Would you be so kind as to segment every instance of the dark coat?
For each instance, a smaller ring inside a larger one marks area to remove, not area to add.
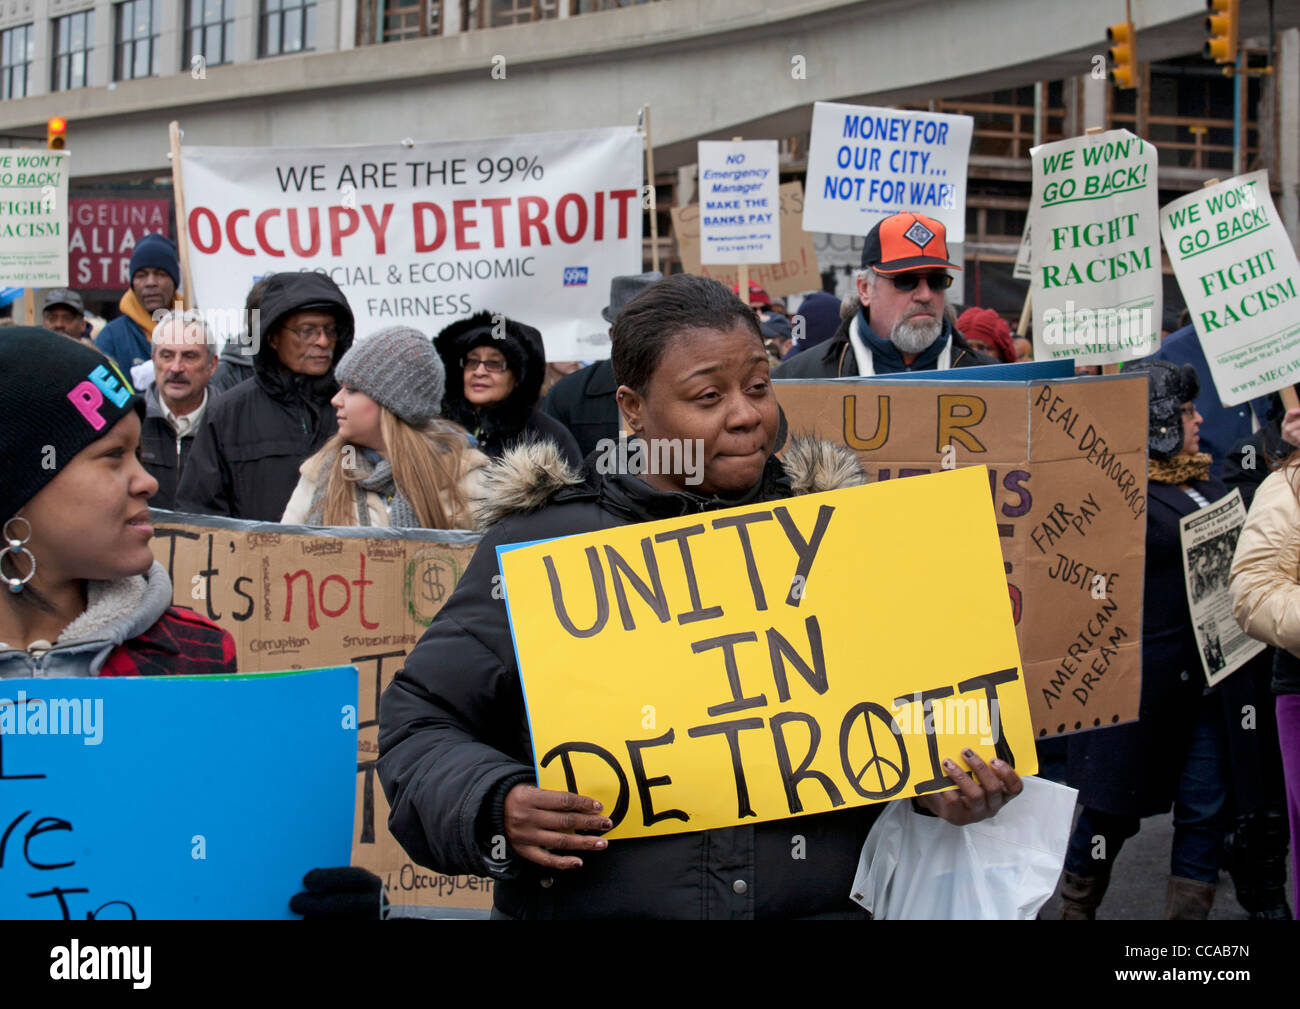
[[[605,439],[617,441],[620,429],[620,418],[615,395],[617,387],[610,360],[605,358],[562,378],[553,385],[542,403],[541,410],[565,426],[573,436],[583,457],[596,450],[598,442]]]
[[[858,365],[848,338],[852,317],[842,320],[832,339],[809,348],[786,360],[773,373],[773,379],[819,379],[858,375]],[[1001,363],[993,358],[973,350],[945,317],[940,338],[950,337],[953,342],[951,368],[987,365]],[[917,370],[935,370],[931,367]]]
[[[148,501],[151,508],[175,509],[177,487],[186,462],[191,453],[198,428],[193,429],[182,438],[178,438],[176,433],[163,414],[156,384],[146,392],[146,413],[141,432],[141,460],[146,469],[158,481],[159,489]],[[213,390],[208,386],[208,404],[204,411],[205,418],[215,401]]]
[[[219,397],[208,408],[188,459],[177,492],[177,508],[182,511],[278,522],[299,480],[299,466],[337,431],[336,412],[329,402],[339,388],[332,371],[315,378],[282,370],[276,352],[264,338],[254,362],[254,376]],[[334,365],[353,343],[353,316],[343,295],[330,279],[314,272],[275,274],[268,282],[261,307],[264,334],[272,334],[289,315],[310,307],[332,312],[338,320],[339,336],[334,349]]]
[[[1075,734],[1069,738],[1068,784],[1078,789],[1082,805],[1118,815],[1147,816],[1167,813],[1175,798],[1180,774],[1207,685],[1193,630],[1184,579],[1178,520],[1200,507],[1186,493],[1168,484],[1150,482],[1148,496],[1142,639],[1142,680],[1138,721]],[[1239,670],[1210,691],[1222,701],[1230,747],[1253,745],[1253,730],[1243,730],[1241,708],[1254,695],[1250,680]],[[1228,493],[1217,479],[1193,482],[1191,486],[1211,503]]]
[[[209,383],[209,390],[216,392],[223,392],[233,388],[247,379],[253,377],[253,355],[243,355],[244,346],[238,342],[230,342],[223,347],[217,369]]]
[[[523,442],[549,438],[558,445],[565,460],[575,467],[581,467],[583,456],[577,443],[564,425],[537,410],[541,387],[545,377],[546,363],[541,333],[532,327],[506,318],[502,337],[493,336],[494,316],[485,310],[452,324],[440,332],[433,342],[445,365],[447,380],[441,415],[466,428],[477,439],[480,449],[490,458],[499,458],[506,450]],[[504,401],[479,408],[469,403],[464,396],[464,372],[461,362],[470,351],[481,346],[492,346],[503,353],[516,380],[515,387]]]
[[[534,760],[507,611],[495,586],[498,545],[580,533],[732,506],[743,502],[656,491],[633,475],[599,475],[591,465],[577,484],[556,480],[554,447],[536,446],[512,452],[508,465],[528,486],[521,490],[499,487],[490,499],[501,512],[524,507],[493,525],[482,539],[457,587],[381,697],[378,773],[391,806],[389,828],[415,862],[445,873],[495,876],[495,907],[515,918],[648,918],[865,917],[848,897],[866,833],[883,807],[876,805],[738,827],[612,842],[607,851],[585,854],[583,869],[553,872],[516,856],[503,863],[491,860],[492,837],[504,833],[503,798],[516,783],[534,783]],[[747,497],[752,502],[790,496],[792,481],[773,456],[761,481]],[[816,859],[791,859],[791,836],[801,834]],[[826,490],[848,482],[830,477],[805,489]],[[862,475],[851,453],[838,472]],[[788,461],[800,451],[794,444],[786,454]]]

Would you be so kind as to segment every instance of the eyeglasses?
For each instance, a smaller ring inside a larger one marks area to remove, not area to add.
[[[1180,407],[1180,411],[1181,415],[1190,419],[1196,415],[1197,410],[1194,404],[1188,404],[1188,405]]]
[[[478,370],[481,365],[490,373],[501,373],[508,369],[508,363],[505,359],[463,358],[461,364],[464,370],[471,373]]]
[[[911,292],[917,288],[921,279],[925,278],[930,289],[937,291],[946,290],[951,287],[954,279],[949,273],[932,273],[928,274],[912,273],[905,273],[900,275],[887,275],[897,290],[905,292]]]
[[[337,339],[339,330],[335,324],[325,325],[308,325],[296,328],[286,326],[282,328],[292,333],[300,339],[311,343],[323,336],[332,341]]]

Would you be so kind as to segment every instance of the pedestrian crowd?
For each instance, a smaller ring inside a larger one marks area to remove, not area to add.
[[[444,873],[495,877],[494,917],[863,917],[847,896],[864,840],[883,804],[802,817],[798,829],[822,858],[791,862],[788,825],[778,822],[608,843],[609,813],[588,796],[538,789],[509,621],[496,590],[496,547],[861,484],[866,477],[849,448],[787,435],[774,380],[886,375],[1014,363],[1027,357],[1029,343],[995,310],[973,307],[955,316],[947,293],[955,279],[942,223],[906,212],[882,220],[866,239],[852,295],[806,294],[793,312],[753,284],[745,301],[712,279],[654,273],[614,278],[605,312],[613,353],[549,383],[542,332],[487,305],[434,334],[399,325],[360,334],[345,294],[323,273],[269,273],[251,287],[245,306],[249,331],[222,346],[201,315],[174,307],[181,279],[175,246],[160,234],[137,242],[119,312],[93,340],[75,291],[48,292],[43,326],[0,330],[0,446],[10,469],[0,493],[4,546],[0,600],[0,677],[234,673],[236,648],[228,632],[173,602],[172,584],[150,549],[150,509],[311,526],[477,529],[484,534],[467,570],[381,699],[378,774],[391,805],[390,829],[415,861]],[[1174,810],[1166,917],[1206,918],[1222,871],[1231,872],[1239,903],[1252,918],[1287,919],[1300,904],[1287,890],[1287,862],[1300,881],[1300,452],[1300,410],[1285,410],[1277,396],[1223,408],[1193,326],[1169,335],[1158,354],[1125,368],[1148,377],[1149,455],[1140,714],[1136,721],[1039,745],[1041,773],[1080,789],[1062,880],[1063,918],[1095,918],[1122,848],[1147,818]],[[1206,685],[1186,594],[1178,520],[1239,488],[1250,512],[1234,553],[1222,557],[1237,622],[1269,649],[1215,686]],[[958,788],[913,799],[914,813],[964,825],[993,816],[1024,787],[1012,766],[967,752],[944,768]],[[619,438],[699,440],[706,447],[701,475],[612,473],[595,462]]]

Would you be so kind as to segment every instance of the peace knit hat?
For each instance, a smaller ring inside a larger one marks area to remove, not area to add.
[[[48,483],[83,449],[109,432],[117,422],[134,410],[144,421],[145,403],[111,358],[79,341],[38,327],[13,327],[0,330],[0,400],[5,416],[0,425],[0,457],[6,464],[5,479],[0,482],[0,523],[6,522]]]
[[[132,279],[139,270],[152,267],[168,273],[176,287],[180,286],[180,272],[177,249],[175,242],[160,234],[148,234],[141,238],[135,247],[130,260],[130,275]]]
[[[428,336],[411,327],[395,326],[382,329],[355,344],[343,355],[335,369],[335,378],[340,383],[365,394],[408,424],[418,427],[438,416],[445,391],[445,370],[442,360]]]

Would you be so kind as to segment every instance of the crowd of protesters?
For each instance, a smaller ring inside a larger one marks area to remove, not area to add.
[[[415,861],[447,873],[495,876],[495,918],[719,915],[862,917],[847,895],[862,844],[880,805],[803,818],[799,829],[824,855],[815,873],[792,871],[780,822],[607,844],[608,821],[594,799],[537,789],[509,624],[494,592],[495,546],[866,482],[853,454],[841,446],[787,438],[773,379],[826,379],[1009,364],[1029,358],[1031,345],[996,311],[975,306],[955,316],[946,293],[955,279],[942,223],[908,212],[884,219],[867,237],[852,294],[807,293],[793,312],[753,284],[745,301],[710,279],[654,273],[614,278],[606,311],[613,356],[579,367],[550,386],[542,332],[489,306],[433,334],[401,325],[359,334],[346,296],[327,276],[306,271],[262,276],[247,293],[245,339],[219,343],[200,316],[173,308],[181,278],[174,244],[155,234],[137,243],[119,314],[93,340],[74,291],[49,292],[40,328],[9,327],[0,338],[0,395],[11,414],[0,439],[11,472],[0,492],[6,563],[0,567],[0,676],[233,673],[236,649],[228,632],[172,602],[172,585],[150,550],[150,508],[308,526],[480,529],[485,536],[457,587],[382,698],[379,773],[392,807],[391,830]],[[1041,763],[1081,792],[1062,881],[1063,918],[1094,918],[1123,845],[1150,815],[1175,812],[1166,917],[1206,918],[1221,870],[1231,872],[1240,904],[1253,918],[1288,918],[1288,829],[1294,877],[1300,810],[1300,496],[1300,414],[1272,395],[1235,409],[1221,406],[1194,327],[1170,335],[1156,356],[1128,367],[1149,379],[1149,474],[1140,715],[1136,722],[1072,737]],[[1237,486],[1251,509],[1231,567],[1231,596],[1241,627],[1271,648],[1215,687],[1205,686],[1184,588],[1178,518],[1221,498]],[[962,825],[992,816],[1022,789],[1013,767],[965,754],[971,773],[950,769],[957,790],[923,796],[915,809]],[[703,439],[707,461],[701,482],[603,472],[593,457],[618,437]],[[690,397],[704,360],[723,410],[696,408]],[[757,899],[718,881],[745,873],[768,881]],[[1261,718],[1246,732],[1238,714],[1249,704]]]

